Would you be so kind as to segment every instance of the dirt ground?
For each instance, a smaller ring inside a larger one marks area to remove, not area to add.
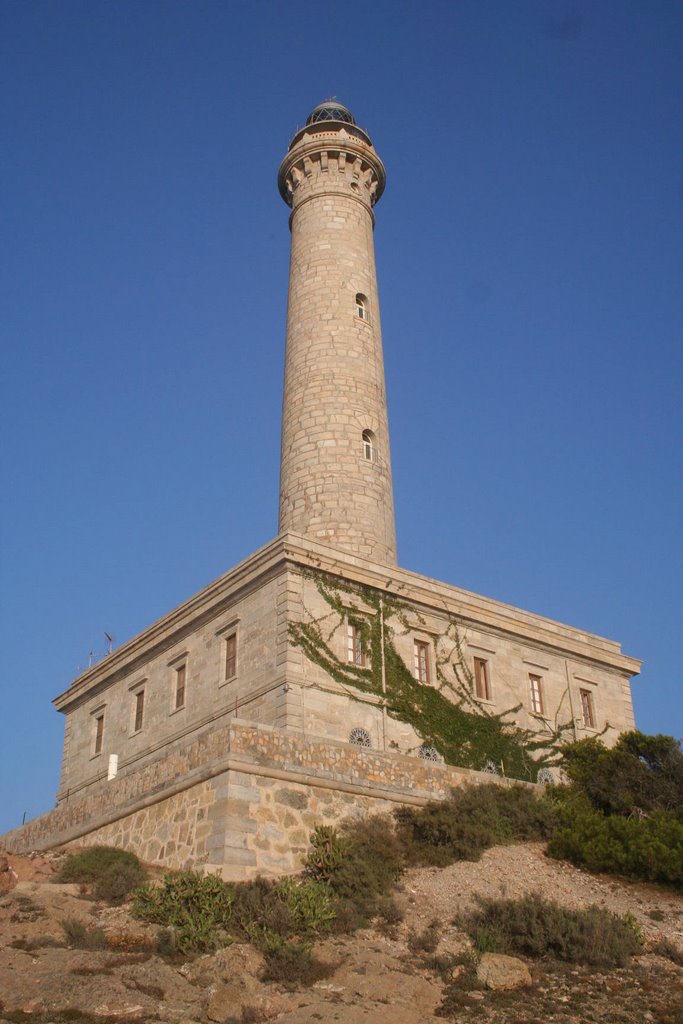
[[[329,938],[316,946],[317,956],[329,966],[326,977],[309,988],[292,992],[258,980],[263,960],[253,948],[239,944],[185,963],[170,963],[151,952],[157,930],[132,918],[126,908],[112,908],[93,901],[77,886],[52,883],[54,857],[8,858],[8,870],[0,871],[0,1024],[21,1020],[31,1024],[153,1021],[170,1024],[244,1024],[275,1020],[290,1024],[312,1024],[319,1021],[347,1024],[419,1024],[430,1020],[485,1021],[495,1024],[585,1024],[683,1024],[683,968],[651,949],[665,939],[683,952],[683,896],[659,888],[598,877],[545,857],[541,843],[489,849],[478,863],[462,862],[445,869],[414,870],[405,875],[397,900],[406,916],[393,930],[370,929],[349,937]],[[645,949],[624,968],[600,971],[547,961],[527,961],[532,983],[515,990],[470,989],[457,967],[437,973],[432,958],[461,953],[469,947],[467,938],[452,922],[455,915],[473,905],[477,895],[512,897],[535,892],[574,908],[593,904],[634,916],[643,932]],[[74,949],[66,946],[64,919],[103,929],[107,944],[103,950]],[[433,921],[438,921],[440,938],[435,954],[415,952],[409,935],[423,931]]]

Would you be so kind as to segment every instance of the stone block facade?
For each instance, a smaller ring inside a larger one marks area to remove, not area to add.
[[[283,409],[279,532],[289,532],[389,565],[397,563],[390,453],[379,306],[374,251],[372,206],[381,192],[385,178],[383,165],[364,133],[351,127],[331,131],[329,125],[317,124],[296,135],[280,170],[280,190],[292,209],[290,224],[292,230]]]
[[[319,823],[333,824],[349,817],[388,810],[400,803],[422,804],[430,799],[441,798],[465,781],[481,781],[485,776],[408,757],[363,750],[346,743],[310,740],[300,734],[233,721],[214,728],[177,749],[168,749],[147,767],[140,767],[125,777],[99,781],[88,790],[60,803],[53,811],[2,837],[5,849],[18,853],[61,846],[67,849],[104,843],[132,850],[144,860],[173,869],[203,869],[231,880],[296,871],[301,865],[312,829]]]
[[[282,430],[280,536],[77,678],[54,703],[65,716],[65,741],[57,808],[2,839],[9,850],[45,849],[64,844],[105,842],[133,849],[144,859],[173,868],[200,866],[232,878],[294,870],[300,862],[312,826],[354,814],[437,797],[479,773],[424,760],[437,754],[425,747],[419,719],[405,722],[387,700],[386,655],[411,686],[439,687],[439,697],[425,689],[432,706],[449,694],[453,703],[466,700],[477,716],[514,711],[516,723],[544,737],[603,735],[608,743],[634,724],[629,682],[640,663],[622,653],[619,644],[398,568],[378,293],[373,244],[374,207],[385,185],[385,170],[367,135],[344,106],[328,100],[314,110],[291,144],[279,170],[279,190],[290,207],[292,234]],[[456,673],[459,691],[444,686],[445,671]],[[314,636],[321,655],[301,638]],[[450,660],[454,644],[458,654],[457,671]],[[372,676],[372,686],[353,685]]]
[[[75,843],[107,842],[133,849],[147,860],[174,868],[198,865],[234,878],[293,869],[301,858],[312,826],[353,814],[441,796],[476,773],[420,759],[422,738],[412,726],[387,716],[380,695],[348,690],[293,643],[291,626],[313,619],[324,621],[328,645],[342,663],[349,655],[349,619],[372,611],[347,590],[360,586],[402,603],[402,624],[393,641],[406,666],[412,666],[417,640],[434,662],[449,623],[458,622],[465,661],[486,660],[490,692],[484,704],[497,712],[522,704],[517,720],[541,731],[545,720],[531,709],[530,674],[540,679],[548,724],[562,718],[577,737],[605,732],[607,742],[634,725],[628,680],[639,664],[622,654],[616,643],[399,569],[392,569],[289,535],[277,539],[79,677],[54,703],[67,717],[64,759],[57,808],[3,838],[3,843],[16,851]],[[329,587],[336,581],[354,613],[334,617],[317,584],[322,575]],[[235,636],[234,673],[226,679],[226,641]],[[174,705],[180,664],[186,666],[182,709]],[[353,729],[366,730],[370,746],[364,750],[349,742]],[[591,726],[583,718],[582,693],[590,692],[594,719]],[[136,728],[136,699],[143,682],[145,695],[142,723]],[[95,752],[99,716],[104,716],[99,752]],[[111,754],[117,757],[116,773],[109,772]]]

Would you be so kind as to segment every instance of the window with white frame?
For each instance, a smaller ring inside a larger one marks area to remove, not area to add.
[[[375,462],[375,436],[372,430],[367,429],[362,432],[362,443],[363,457],[366,461]]]
[[[428,684],[431,680],[430,661],[430,647],[429,642],[421,639],[415,638],[413,647],[414,659],[414,675],[415,679],[422,683]]]
[[[356,305],[356,314],[358,318],[368,323],[370,318],[369,311],[369,306],[367,297],[361,293],[357,293],[355,301]]]
[[[539,675],[530,673],[529,678],[530,705],[532,713],[543,716],[544,712],[543,696],[542,679]]]

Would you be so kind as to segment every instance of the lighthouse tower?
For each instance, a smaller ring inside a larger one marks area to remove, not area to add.
[[[388,427],[373,239],[374,209],[386,183],[383,163],[349,110],[333,100],[317,106],[293,139],[279,171],[279,190],[290,208],[291,248],[282,431],[279,535],[182,604],[83,672],[53,702],[65,718],[64,752],[57,808],[0,838],[0,847],[16,853],[80,844],[113,844],[173,871],[193,867],[233,880],[299,871],[313,825],[442,797],[468,778],[484,780],[499,748],[482,749],[480,721],[504,719],[535,738],[536,751],[565,729],[574,738],[606,735],[608,743],[635,726],[629,682],[641,663],[621,652],[620,644],[397,566]],[[450,700],[455,702],[454,732],[447,731]],[[454,763],[442,763],[440,742]],[[524,764],[525,777],[533,780],[532,763]],[[449,737],[462,735],[458,750]]]
[[[325,101],[312,111],[304,127],[296,133],[279,170],[279,190],[290,208],[291,248],[282,429],[279,534],[291,533],[387,565],[397,564],[390,453],[379,308],[373,241],[374,207],[385,187],[385,169],[366,132],[357,126],[351,112],[336,101]]]

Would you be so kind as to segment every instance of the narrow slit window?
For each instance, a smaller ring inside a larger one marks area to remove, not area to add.
[[[530,702],[531,709],[534,714],[543,715],[544,711],[543,703],[542,680],[540,676],[533,674],[529,674]]]
[[[475,695],[478,699],[487,700],[491,700],[490,682],[488,662],[485,659],[474,657],[474,673]]]
[[[140,690],[135,694],[134,715],[134,732],[138,732],[142,729],[144,717],[144,712],[145,694],[144,690]]]
[[[104,722],[104,712],[95,718],[94,754],[100,754],[102,750],[103,746]]]
[[[429,642],[416,639],[414,642],[414,677],[420,682],[426,684],[430,683],[430,671]]]
[[[366,296],[357,292],[355,301],[356,303],[356,311],[358,318],[366,322],[370,321],[368,301]]]
[[[348,624],[347,635],[348,643],[347,654],[349,663],[362,667],[366,666],[367,661],[363,643],[362,631],[360,625],[352,622]]]
[[[225,680],[233,679],[237,673],[237,634],[233,633],[225,638],[225,660],[224,664],[225,674]]]
[[[375,438],[374,434],[371,430],[367,429],[362,432],[362,442],[363,456],[366,461],[375,462]]]
[[[595,728],[595,712],[592,692],[581,688],[580,694],[583,723],[586,728]]]
[[[185,662],[176,668],[175,673],[175,710],[179,710],[185,706],[186,688],[187,666]]]

